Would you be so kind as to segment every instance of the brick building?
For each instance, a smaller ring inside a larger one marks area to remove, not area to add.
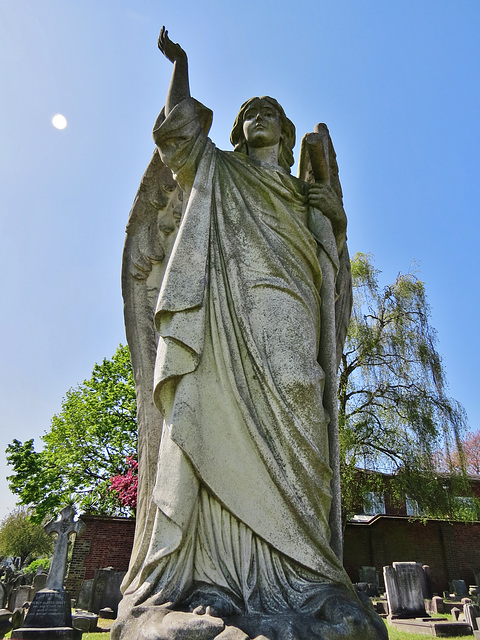
[[[359,571],[362,566],[375,566],[381,575],[383,566],[391,564],[396,561],[414,561],[429,565],[431,569],[434,591],[439,594],[448,589],[448,583],[455,579],[463,579],[468,584],[474,584],[474,570],[480,569],[480,521],[462,522],[429,519],[425,520],[412,519],[416,514],[415,504],[407,499],[403,505],[394,504],[387,496],[373,496],[369,506],[351,521],[346,524],[344,539],[344,565],[353,582],[359,581]],[[76,540],[66,586],[74,598],[77,594],[83,579],[93,578],[95,569],[111,567],[119,571],[127,571],[133,541],[135,522],[132,518],[112,518],[86,515],[81,517],[86,525],[86,532]],[[471,478],[473,494],[480,498],[480,478]]]

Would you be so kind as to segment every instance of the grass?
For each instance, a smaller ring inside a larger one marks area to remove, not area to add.
[[[387,623],[387,625],[389,636],[389,640],[418,640],[425,639],[434,637],[424,634],[420,634],[410,633],[396,629],[395,627]],[[468,635],[466,636],[458,636],[452,637],[448,640],[471,640],[473,637],[473,635]]]
[[[422,634],[409,633],[398,630],[391,625],[387,625],[389,636],[389,640],[424,640],[433,637]],[[94,633],[89,633],[83,634],[82,640],[108,640],[110,636],[103,632],[96,632]],[[449,639],[451,640],[471,640],[474,636],[459,636]],[[101,621],[104,622],[112,622],[110,621]]]
[[[108,631],[114,621],[100,618],[98,622],[98,628],[102,629],[102,631],[88,633],[84,633],[81,640],[109,640],[109,635]],[[424,634],[418,634],[401,631],[392,626],[387,623],[387,625],[389,636],[389,640],[425,640],[432,637]],[[449,639],[450,640],[468,640],[474,637],[472,636],[457,636]],[[6,634],[5,639],[10,638],[10,634]]]

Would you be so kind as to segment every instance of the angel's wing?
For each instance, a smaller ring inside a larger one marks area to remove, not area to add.
[[[122,268],[122,288],[127,341],[130,349],[136,389],[137,401],[139,479],[136,521],[136,535],[130,568],[124,587],[133,578],[141,565],[148,546],[155,510],[150,504],[153,491],[163,417],[153,402],[153,377],[158,336],[154,326],[154,314],[160,287],[177,232],[183,208],[183,192],[172,177],[172,173],[162,162],[156,149],[144,175],[132,207],[127,225]]]

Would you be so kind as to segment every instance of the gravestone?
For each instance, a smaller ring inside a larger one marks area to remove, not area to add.
[[[99,613],[100,610],[107,607],[112,609],[116,615],[118,609],[118,605],[122,597],[120,587],[126,572],[114,570],[112,567],[96,570],[92,588],[90,603],[88,610],[94,613]]]
[[[440,614],[444,613],[444,602],[442,597],[438,596],[434,596],[431,601],[431,611],[436,614],[440,613]]]
[[[480,590],[480,568],[475,568],[477,569],[473,569],[474,579],[475,584]]]
[[[11,617],[12,613],[9,610],[2,607],[0,610],[0,638],[3,638],[5,634],[9,632],[12,628]]]
[[[34,577],[33,582],[33,586],[34,594],[43,589],[46,587],[46,582],[49,574],[41,572],[43,573],[37,573]]]
[[[33,599],[34,595],[33,588],[29,585],[20,585],[22,586],[15,587],[12,591],[9,598],[9,609],[12,611],[20,607],[23,607],[25,603],[30,603]]]
[[[4,586],[1,582],[0,585],[0,610],[4,608],[5,607],[7,598],[6,597],[6,591]]]
[[[421,579],[422,589],[424,594],[424,598],[429,599],[433,598],[433,584],[432,580],[431,569],[429,565],[422,565]]]
[[[83,581],[78,595],[76,604],[77,608],[86,611],[90,611],[92,595],[92,591],[94,582],[94,579],[89,579]]]
[[[366,584],[367,588],[362,589],[368,597],[379,597],[379,578],[378,573],[375,567],[369,566],[362,566],[359,571],[359,584]]]
[[[427,617],[425,606],[420,576],[420,572],[423,569],[419,563],[411,562],[397,562],[383,568],[385,584],[389,608],[389,615],[393,618],[406,618]]]
[[[378,574],[376,568],[371,566],[362,566],[359,571],[359,582],[363,582],[376,585],[378,588],[379,584]]]
[[[468,597],[469,593],[468,588],[464,580],[452,580],[452,588],[455,595],[458,598]]]
[[[61,510],[58,520],[49,522],[45,527],[45,531],[50,534],[56,534],[55,546],[51,565],[44,589],[40,590],[35,596],[26,616],[23,626],[13,631],[11,638],[17,640],[50,640],[55,637],[64,640],[80,640],[82,632],[72,627],[71,601],[63,586],[66,570],[69,539],[72,534],[80,535],[85,527],[84,522],[74,520],[75,510],[71,505]]]
[[[453,607],[451,610],[451,614],[454,621],[458,621],[461,613],[462,613],[460,608],[456,607]]]
[[[464,615],[465,621],[472,627],[472,631],[474,632],[479,630],[478,619],[480,616],[480,607],[472,603],[470,604],[464,604]]]
[[[72,617],[72,623],[74,628],[79,630],[83,632],[93,632],[96,628],[98,620],[98,615],[85,611],[76,610]]]

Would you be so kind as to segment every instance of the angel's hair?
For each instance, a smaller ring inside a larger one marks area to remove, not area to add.
[[[281,137],[279,145],[279,155],[278,162],[280,166],[290,173],[290,167],[294,164],[293,149],[295,142],[295,126],[287,117],[282,107],[275,99],[268,96],[254,97],[245,102],[241,107],[234,123],[230,137],[230,141],[234,146],[234,151],[248,154],[248,149],[246,140],[243,131],[244,114],[249,106],[254,102],[260,100],[266,102],[271,106],[276,109],[280,116],[281,126]]]

